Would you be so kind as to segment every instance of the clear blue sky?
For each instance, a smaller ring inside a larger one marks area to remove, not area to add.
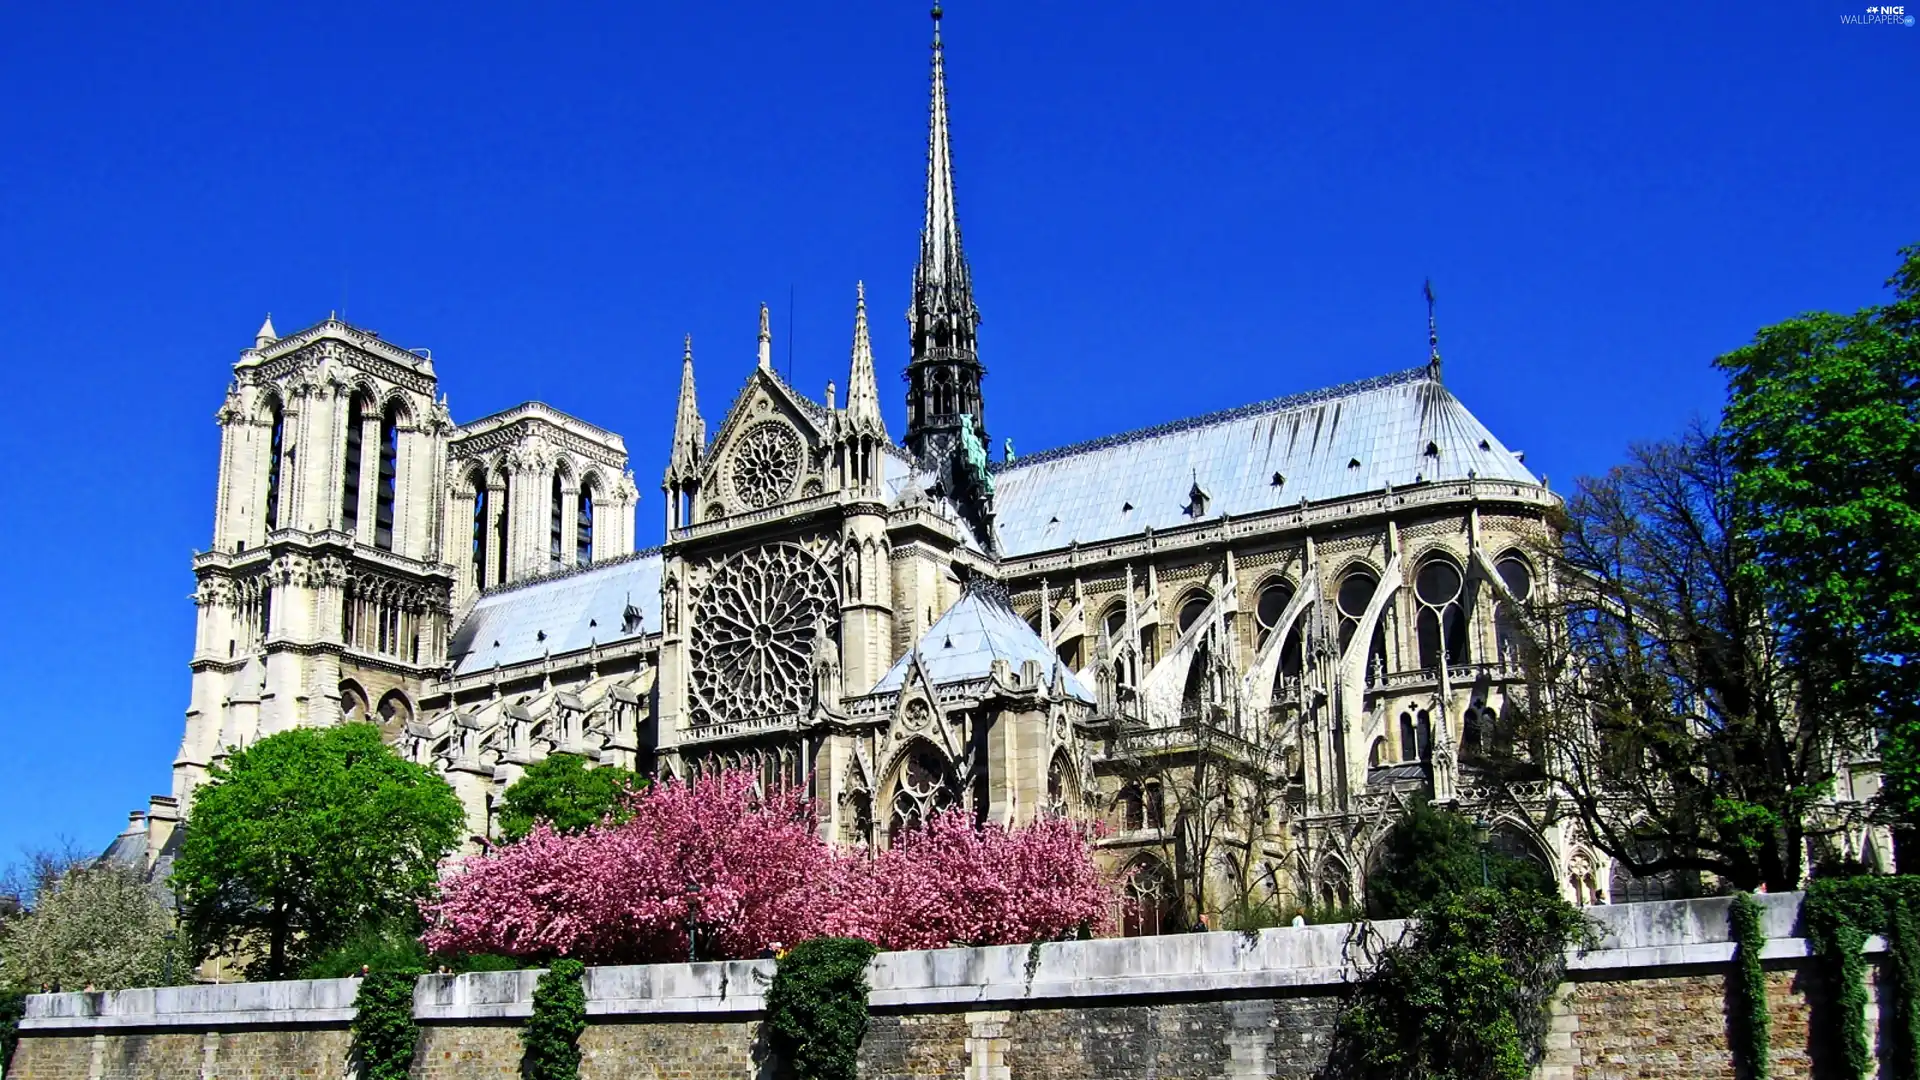
[[[794,380],[812,393],[845,377],[854,280],[867,280],[882,368],[899,370],[922,194],[929,25],[921,2],[824,4],[287,5],[9,4],[0,19],[0,389],[8,410],[0,475],[0,673],[12,691],[0,757],[0,859],[60,835],[102,846],[149,793],[166,790],[189,690],[191,553],[210,541],[219,406],[232,363],[267,310],[285,333],[339,310],[402,346],[429,346],[460,421],[536,397],[626,435],[641,491],[640,537],[655,543],[681,336],[691,331],[710,423],[752,366],[757,303],[771,303],[783,365],[793,289]],[[1718,406],[1712,357],[1796,311],[1876,303],[1900,245],[1920,240],[1920,143],[1910,133],[1920,75],[1920,29],[1841,25],[1858,3],[1378,5],[952,0],[946,21],[959,205],[979,293],[992,429],[1027,451],[1419,363],[1426,353],[1421,279],[1435,279],[1448,384],[1557,488]],[[883,379],[892,430],[901,431],[900,383]]]

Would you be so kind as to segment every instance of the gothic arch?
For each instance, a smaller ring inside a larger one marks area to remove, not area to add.
[[[389,691],[381,697],[375,722],[379,724],[384,736],[391,740],[403,732],[415,715],[412,703],[402,691],[397,689]]]
[[[1143,852],[1133,856],[1122,873],[1126,894],[1122,928],[1124,936],[1147,936],[1179,932],[1182,928],[1178,887],[1165,862],[1152,853]]]
[[[395,388],[380,403],[380,413],[383,417],[391,413],[394,417],[397,424],[411,425],[413,421],[413,406],[404,391]]]
[[[342,680],[338,688],[340,699],[343,722],[348,723],[370,722],[372,718],[367,692],[353,679]]]
[[[933,814],[962,805],[962,786],[953,760],[926,738],[913,738],[900,747],[894,756],[883,791],[889,843],[897,842],[904,833],[923,825]]]

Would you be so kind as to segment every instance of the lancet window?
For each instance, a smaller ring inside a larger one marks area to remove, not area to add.
[[[582,481],[579,491],[576,524],[576,537],[575,564],[583,567],[592,563],[595,498],[595,486],[589,478]]]
[[[284,409],[276,399],[271,405],[267,487],[264,518],[266,529],[271,530],[279,527],[280,486],[284,436]]]
[[[1420,667],[1424,670],[1435,670],[1443,664],[1448,666],[1470,662],[1466,617],[1463,600],[1463,577],[1457,565],[1448,559],[1437,557],[1423,563],[1416,575],[1415,592],[1419,608],[1416,624]]]
[[[357,529],[360,499],[364,408],[361,394],[350,394],[346,424],[341,493],[341,528],[350,533]]]
[[[552,480],[550,496],[549,530],[549,569],[558,571],[562,565],[562,550],[564,515],[564,501],[563,478],[557,471]]]
[[[380,452],[377,477],[375,546],[382,550],[393,550],[396,516],[399,403],[390,404],[383,415],[380,428]]]
[[[486,584],[486,568],[488,564],[490,494],[484,473],[477,470],[469,477],[469,484],[473,490],[473,509],[470,546],[472,578],[474,589],[484,588]]]

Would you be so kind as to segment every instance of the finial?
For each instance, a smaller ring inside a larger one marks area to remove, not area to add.
[[[856,295],[858,307],[864,309],[864,281],[859,279],[856,283]]]
[[[763,302],[760,306],[759,315],[758,348],[758,364],[762,369],[771,370],[771,339],[769,310],[767,304]]]
[[[1440,377],[1441,359],[1438,347],[1437,322],[1435,316],[1435,295],[1429,277],[1424,284],[1424,294],[1428,309],[1430,355],[1429,364],[1429,376],[1437,381]]]
[[[262,349],[279,339],[271,320],[270,311],[266,316],[256,334],[255,349]]]
[[[683,360],[690,363],[692,359],[691,333],[685,334]]]

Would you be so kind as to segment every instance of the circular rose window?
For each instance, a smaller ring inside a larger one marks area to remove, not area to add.
[[[793,489],[801,470],[802,449],[799,435],[782,422],[768,420],[755,425],[743,435],[733,456],[732,481],[734,493],[749,509],[761,509],[779,502]]]

